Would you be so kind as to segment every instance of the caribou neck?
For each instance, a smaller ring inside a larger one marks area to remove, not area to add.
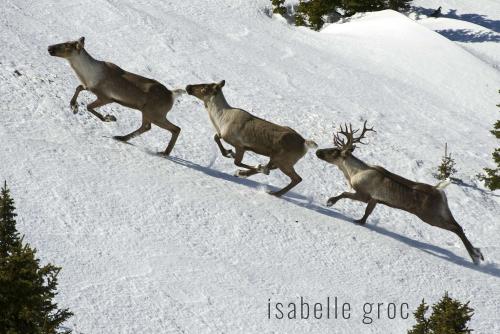
[[[210,110],[217,111],[221,111],[225,109],[231,109],[231,107],[226,100],[222,92],[220,90],[216,95],[212,96],[207,100],[209,101],[205,101],[206,105],[206,107]]]
[[[83,48],[78,54],[68,59],[69,63],[80,79],[82,83],[86,86],[91,86],[99,79],[102,68],[103,62],[95,59]]]
[[[209,117],[217,132],[221,137],[221,129],[226,122],[232,117],[230,117],[231,113],[224,112],[232,108],[228,103],[225,98],[222,92],[219,91],[216,95],[212,96],[205,101],[205,105],[207,109]]]
[[[351,180],[352,177],[362,171],[367,169],[368,165],[362,161],[351,154],[348,154],[346,158],[342,161],[339,167],[344,174],[346,178],[346,179]]]

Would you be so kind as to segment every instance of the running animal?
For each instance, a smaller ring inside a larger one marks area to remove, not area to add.
[[[327,206],[331,206],[341,199],[346,198],[367,203],[364,216],[355,222],[365,224],[368,217],[378,203],[406,211],[415,215],[428,224],[453,232],[461,239],[474,263],[478,264],[484,258],[479,248],[474,248],[467,238],[462,228],[455,220],[448,206],[447,198],[443,189],[449,182],[441,182],[435,186],[411,181],[392,173],[381,167],[369,165],[353,156],[352,152],[356,148],[355,144],[361,143],[367,131],[374,131],[373,128],[366,128],[366,120],[363,129],[358,137],[353,136],[360,130],[353,130],[351,125],[345,125],[345,129],[341,127],[340,131],[334,135],[334,148],[320,149],[316,152],[317,157],[327,162],[335,165],[340,169],[355,192],[345,192],[327,200]],[[346,137],[341,139],[340,135]]]
[[[169,155],[175,144],[181,129],[167,120],[166,115],[171,109],[177,96],[185,92],[181,89],[171,91],[158,81],[125,71],[115,64],[94,59],[84,48],[85,40],[83,36],[78,40],[52,45],[47,48],[50,55],[67,59],[78,77],[81,83],[77,88],[71,100],[70,105],[74,113],[78,112],[77,97],[82,90],[89,90],[98,97],[95,101],[87,105],[87,110],[102,121],[106,122],[117,121],[113,115],[102,115],[94,109],[115,102],[121,105],[138,110],[142,113],[142,124],[138,129],[124,136],[115,136],[114,138],[121,141],[127,141],[151,129],[151,123],[171,132],[171,138],[163,154]]]
[[[309,148],[316,148],[317,144],[310,140],[306,140],[294,130],[288,127],[277,125],[255,116],[244,110],[231,107],[226,100],[222,91],[225,84],[224,80],[218,83],[199,84],[186,86],[186,92],[203,101],[211,121],[216,131],[214,139],[224,157],[233,158],[236,166],[244,168],[236,171],[235,176],[246,177],[259,173],[269,174],[269,170],[279,169],[291,179],[290,184],[278,191],[269,193],[280,197],[303,180],[294,169],[294,165],[305,155]],[[245,151],[251,151],[270,158],[267,165],[250,166],[242,162]],[[221,139],[233,146],[235,151],[226,149],[222,144]]]

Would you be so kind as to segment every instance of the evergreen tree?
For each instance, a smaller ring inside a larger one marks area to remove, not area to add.
[[[73,314],[66,309],[58,309],[57,304],[52,301],[56,294],[57,278],[60,269],[50,264],[40,267],[39,261],[36,257],[36,251],[27,244],[23,246],[23,240],[19,235],[16,229],[14,202],[10,196],[6,183],[1,191],[0,202],[0,244],[1,248],[0,261],[0,333],[15,334],[46,334],[67,333],[71,331],[60,330],[59,326]]]
[[[469,302],[464,304],[457,300],[453,299],[446,293],[437,303],[432,306],[432,313],[428,319],[425,315],[429,307],[428,307],[423,300],[422,302],[414,314],[417,322],[412,329],[407,332],[409,334],[469,334],[473,331],[466,326],[472,317],[473,313],[473,309],[469,307]]]
[[[334,14],[338,16],[348,17],[360,12],[377,11],[385,9],[392,9],[400,11],[409,9],[411,0],[301,0],[296,8],[295,19],[295,25],[304,25],[316,30],[321,29],[325,22],[325,17]],[[274,4],[277,0],[271,0]]]
[[[306,19],[307,21],[307,19],[306,15],[301,12],[299,6],[294,15],[295,26],[307,26]],[[300,7],[300,4],[299,5]]]
[[[358,12],[362,12],[377,11],[389,8],[388,2],[384,0],[344,0],[343,3],[342,9],[344,9],[346,13],[346,16],[352,16]]]
[[[10,196],[10,193],[5,182],[3,187],[0,192],[0,256],[5,257],[9,256],[9,251],[15,246],[19,245],[20,243],[19,235],[16,229],[16,225],[15,218],[16,217],[14,203]]]
[[[341,4],[341,0],[308,0],[310,1],[301,0],[298,5],[296,9],[295,17],[296,25],[304,25],[309,27],[315,30],[320,30],[325,22],[324,17],[331,13],[336,12],[337,7]]]
[[[408,334],[427,334],[429,330],[429,322],[425,317],[426,312],[428,311],[429,307],[425,302],[423,299],[422,302],[414,313],[414,316],[417,322],[412,329],[408,331]]]
[[[284,4],[285,0],[271,0],[273,7],[273,13],[284,15],[288,12],[287,11],[286,7],[284,7]]]
[[[441,163],[438,167],[438,171],[435,175],[436,178],[440,180],[444,180],[449,178],[452,175],[458,171],[454,168],[454,167],[456,163],[455,162],[453,158],[452,160],[451,154],[452,153],[448,154],[447,149],[447,143],[445,143],[445,153],[442,159]]]
[[[432,314],[429,318],[429,325],[430,333],[435,334],[443,333],[444,334],[469,334],[473,331],[466,326],[472,317],[474,311],[469,306],[469,302],[462,304],[460,301],[452,299],[446,292],[440,301],[432,306]]]
[[[496,149],[492,152],[492,157],[497,166],[495,169],[485,168],[486,175],[479,175],[479,178],[484,181],[486,186],[491,190],[500,189],[500,147]],[[498,139],[500,139],[500,119],[494,125],[493,130],[489,131]],[[500,104],[496,106],[500,108]],[[500,94],[500,89],[499,92]]]
[[[410,9],[410,6],[411,0],[389,0],[388,3],[388,8],[393,10],[400,11],[405,11]]]

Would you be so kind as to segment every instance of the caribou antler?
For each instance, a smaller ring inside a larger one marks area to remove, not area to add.
[[[361,134],[357,137],[353,137],[360,129],[353,130],[352,124],[347,125],[347,123],[344,125],[345,129],[341,124],[340,131],[334,134],[334,145],[343,151],[351,151],[356,148],[355,143],[366,144],[361,141],[365,138],[366,132],[371,131],[376,132],[372,127],[370,128],[366,127],[367,121],[365,121],[363,127]],[[340,135],[344,135],[345,139],[340,137]]]

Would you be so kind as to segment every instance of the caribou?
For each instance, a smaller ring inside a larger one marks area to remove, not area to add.
[[[142,124],[138,129],[126,135],[112,137],[125,142],[151,129],[151,123],[171,132],[171,138],[163,154],[169,155],[175,144],[181,129],[167,120],[166,116],[174,104],[176,97],[184,93],[184,89],[170,90],[157,81],[126,71],[112,63],[94,59],[84,48],[85,38],[82,37],[76,41],[66,42],[48,46],[48,51],[51,56],[60,57],[67,60],[81,82],[76,88],[75,92],[70,102],[70,106],[74,113],[78,112],[77,98],[81,91],[87,90],[98,96],[95,101],[87,105],[87,110],[103,122],[116,122],[116,117],[112,115],[102,115],[94,109],[115,102],[126,107],[138,110],[142,113]]]
[[[368,218],[378,203],[382,204],[414,214],[426,223],[455,233],[462,241],[474,263],[478,264],[484,258],[479,248],[474,248],[466,236],[462,228],[455,220],[449,208],[446,195],[443,189],[451,182],[443,181],[434,186],[409,180],[388,171],[382,167],[366,164],[352,154],[357,144],[362,144],[367,132],[375,130],[366,126],[367,122],[365,121],[361,132],[358,137],[354,135],[360,130],[353,130],[352,125],[341,126],[340,131],[334,134],[334,148],[318,149],[316,153],[318,158],[336,166],[341,170],[354,192],[346,192],[328,199],[327,206],[332,206],[341,199],[346,198],[367,203],[363,217],[355,222],[365,224]]]
[[[296,173],[294,166],[306,153],[309,148],[316,148],[317,144],[311,140],[306,140],[293,129],[275,124],[255,116],[244,110],[231,107],[226,100],[222,91],[226,81],[222,80],[218,83],[199,84],[186,86],[186,92],[204,102],[207,112],[216,132],[214,136],[215,141],[223,156],[229,158],[233,158],[236,166],[244,168],[236,171],[235,176],[242,177],[248,177],[258,173],[269,174],[270,170],[279,169],[291,179],[290,183],[281,190],[269,193],[278,197],[284,194],[301,182],[302,178]],[[270,158],[269,162],[265,165],[251,166],[241,162],[246,151],[251,151]],[[235,151],[226,149],[222,144],[221,139],[234,147]]]

